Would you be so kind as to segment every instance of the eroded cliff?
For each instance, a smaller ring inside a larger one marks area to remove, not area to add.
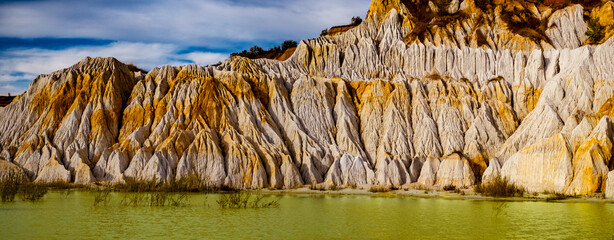
[[[366,21],[344,33],[302,41],[292,56],[284,61],[235,57],[218,66],[164,66],[145,73],[132,69],[112,58],[88,58],[67,69],[38,77],[18,100],[0,110],[0,157],[22,168],[29,177],[39,182],[68,181],[82,184],[97,181],[121,182],[127,178],[171,180],[195,174],[209,185],[239,188],[293,188],[311,183],[397,186],[416,185],[467,187],[500,175],[534,192],[553,191],[571,194],[588,194],[611,189],[614,164],[612,152],[614,137],[614,73],[613,2],[601,2],[588,5],[538,5],[524,1],[449,1],[446,9],[441,9],[441,2],[373,0]],[[604,39],[591,43],[585,35],[589,19],[597,19],[604,28]]]

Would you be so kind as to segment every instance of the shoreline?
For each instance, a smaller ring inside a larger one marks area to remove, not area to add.
[[[451,191],[435,190],[405,189],[394,190],[387,192],[371,192],[367,189],[361,188],[354,189],[348,188],[336,190],[312,190],[307,187],[301,187],[303,188],[278,190],[265,189],[255,190],[248,190],[245,192],[252,192],[261,193],[269,195],[313,195],[336,196],[366,196],[379,197],[402,198],[442,199],[449,200],[466,200],[489,201],[522,202],[549,202],[572,203],[601,203],[614,204],[614,199],[608,199],[597,196],[567,196],[563,199],[554,199],[555,194],[548,194],[540,193],[536,195],[519,197],[497,197],[485,196],[477,194],[471,189],[464,189],[460,191],[464,193],[455,193]]]
[[[583,195],[574,196],[551,193],[526,193],[521,197],[495,197],[483,195],[476,193],[473,188],[457,189],[452,191],[448,191],[441,189],[404,187],[400,189],[389,189],[385,191],[375,192],[372,191],[372,186],[347,187],[335,189],[320,188],[314,189],[308,185],[299,188],[291,189],[254,189],[250,190],[222,189],[211,189],[205,190],[201,189],[183,190],[172,189],[168,190],[160,189],[139,189],[135,190],[119,189],[114,189],[117,185],[109,185],[96,183],[86,185],[64,184],[53,184],[47,185],[48,191],[55,191],[59,192],[68,190],[73,191],[91,192],[108,191],[122,193],[138,193],[159,192],[178,193],[201,194],[222,194],[234,192],[252,193],[270,195],[310,195],[314,196],[318,195],[325,196],[363,196],[397,198],[411,198],[434,199],[457,200],[494,201],[517,202],[550,202],[573,203],[599,203],[614,204],[614,199],[607,199],[603,194]]]

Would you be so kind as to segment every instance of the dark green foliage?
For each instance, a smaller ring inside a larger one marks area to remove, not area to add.
[[[328,35],[328,29],[325,29],[321,31],[320,36],[324,36]]]
[[[351,21],[351,25],[358,25],[362,23],[363,21],[363,19],[361,17],[357,16],[356,16],[352,18]]]
[[[283,42],[281,46],[281,50],[285,51],[286,50],[291,48],[296,47],[298,46],[297,42],[292,40],[287,40]]]
[[[249,49],[249,51],[245,50],[244,50],[240,52],[231,53],[230,56],[232,57],[239,56],[248,58],[252,59],[265,57],[267,55],[279,54],[286,50],[297,46],[298,45],[296,41],[290,40],[286,40],[280,45],[282,46],[275,46],[269,49],[270,50],[265,50],[262,48],[258,46],[254,46]]]
[[[515,197],[513,196],[522,197],[526,191],[524,189],[520,188],[513,184],[511,184],[507,178],[497,177],[488,183],[480,183],[475,186],[475,192],[485,196],[500,197]]]
[[[592,18],[588,21],[587,26],[587,30],[585,34],[586,34],[590,43],[599,43],[605,36],[604,27],[600,25],[597,19]]]

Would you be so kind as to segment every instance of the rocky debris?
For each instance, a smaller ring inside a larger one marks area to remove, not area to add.
[[[606,38],[598,45],[586,45],[584,13],[608,12],[612,4],[607,2],[589,9],[577,4],[554,10],[523,1],[495,8],[475,5],[475,1],[452,1],[448,7],[423,3],[393,0],[372,2],[368,16],[362,24],[339,34],[301,41],[291,57],[284,61],[234,57],[217,66],[163,66],[146,73],[135,70],[112,58],[87,58],[69,68],[38,77],[23,95],[0,111],[0,156],[22,169],[29,177],[38,181],[72,181],[83,184],[95,181],[123,182],[127,179],[154,179],[166,181],[196,176],[209,186],[247,189],[270,188],[293,188],[314,182],[318,184],[401,186],[416,182],[420,185],[468,187],[480,180],[487,182],[500,175],[531,192],[552,191],[569,194],[588,194],[604,190],[607,173],[614,169],[612,161],[612,123],[614,100],[614,39]],[[535,18],[540,26],[517,29],[508,22]],[[611,26],[612,19],[598,18],[604,26]]]

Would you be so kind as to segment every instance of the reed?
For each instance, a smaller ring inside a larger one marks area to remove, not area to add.
[[[252,193],[246,192],[241,192],[237,191],[232,193],[224,194],[216,201],[221,209],[239,209],[252,208],[256,209],[261,208],[274,208],[279,206],[278,200],[264,201],[264,196],[261,195],[253,196]]]

